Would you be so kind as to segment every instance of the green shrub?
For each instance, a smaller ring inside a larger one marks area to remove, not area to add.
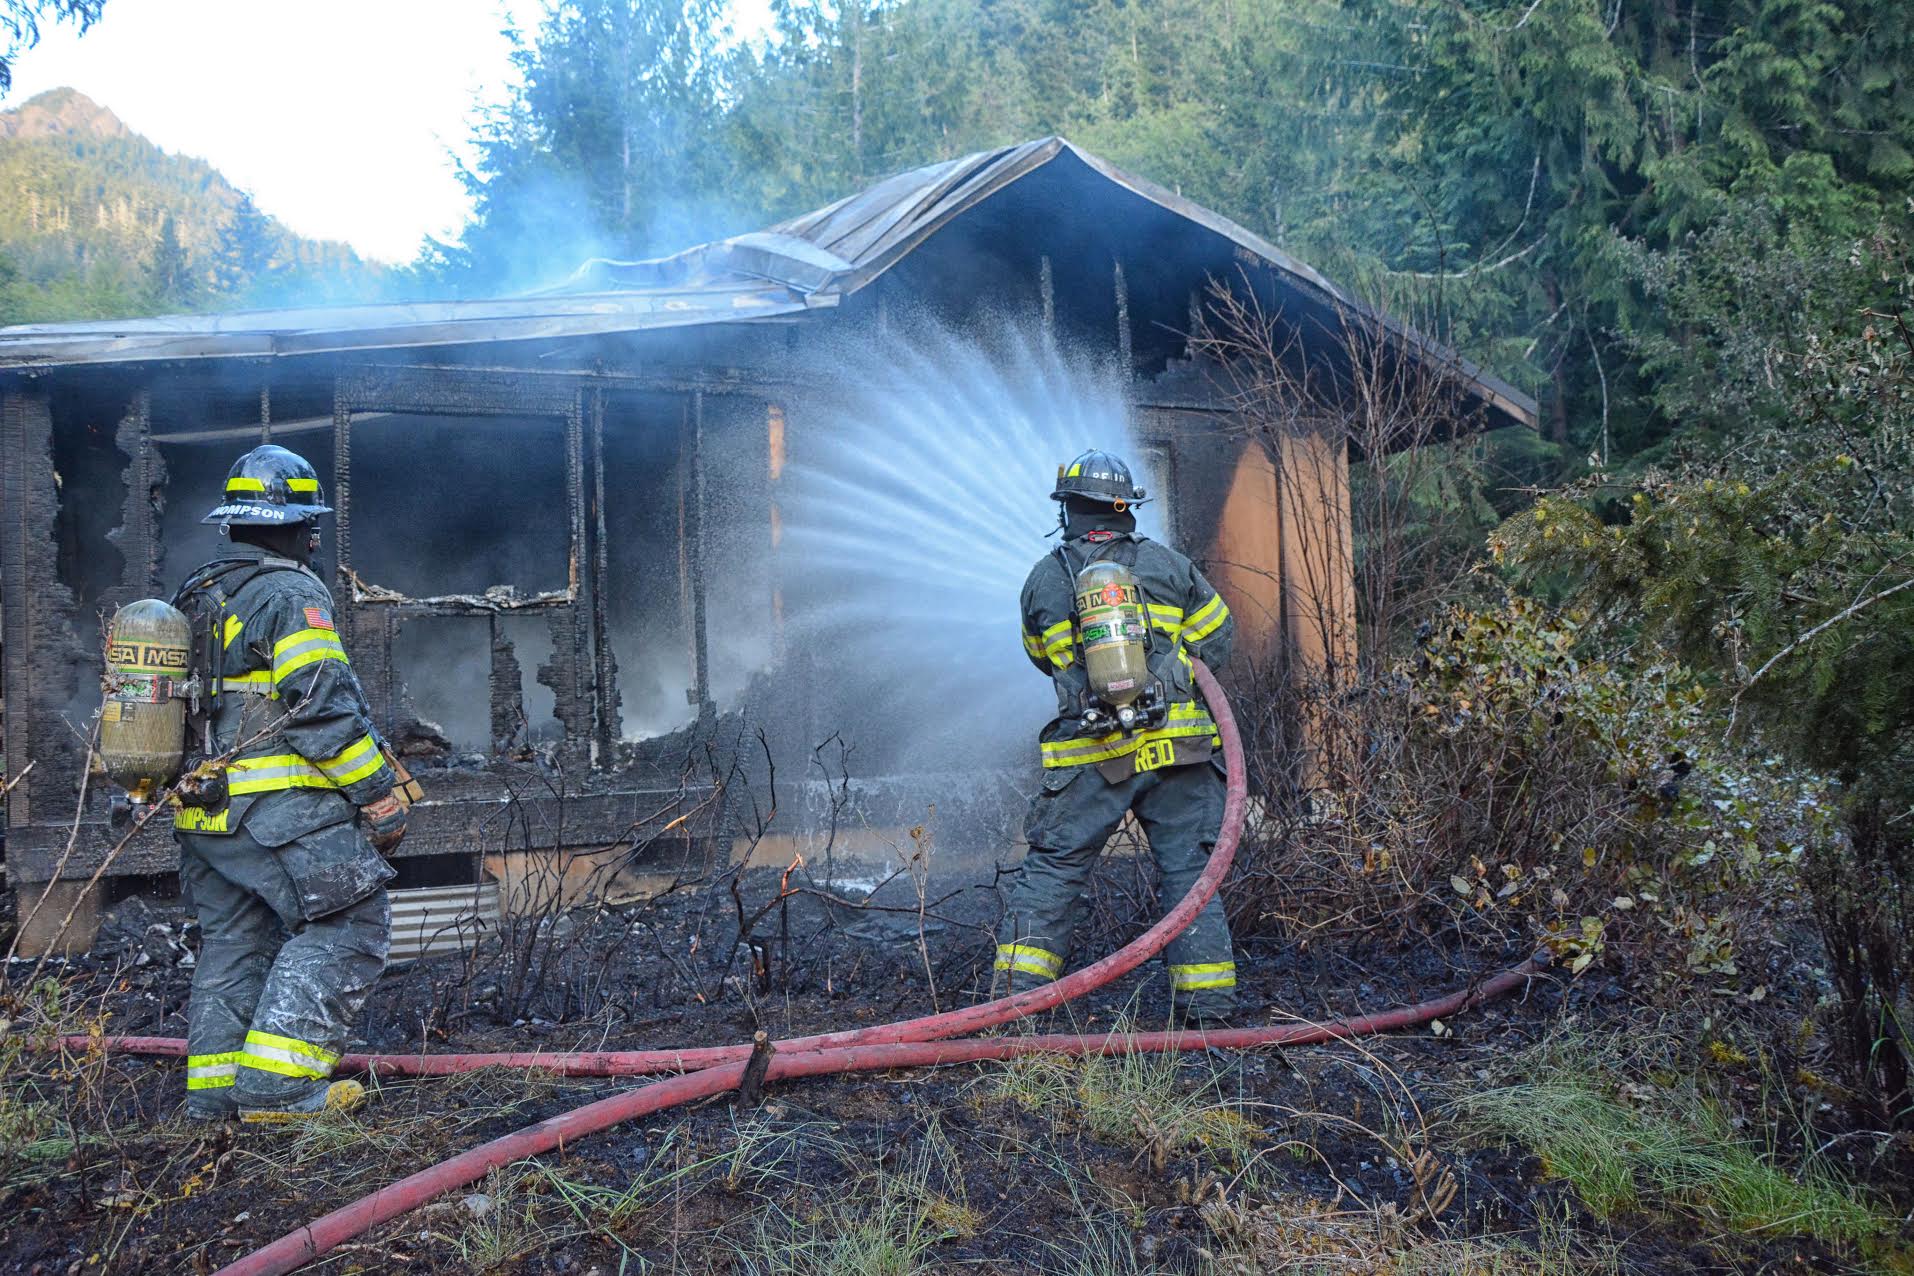
[[[1296,712],[1328,724],[1311,800],[1290,819],[1264,821],[1253,839],[1238,896],[1296,929],[1450,930],[1483,947],[1543,943],[1578,973],[1611,947],[1625,951],[1673,982],[1737,979],[1736,940],[1741,928],[1795,889],[1808,844],[1826,836],[1830,807],[1812,782],[1775,763],[1746,760],[1720,747],[1705,687],[1680,664],[1598,655],[1578,620],[1515,597],[1476,607],[1454,606],[1423,627],[1414,654],[1356,695],[1322,696]]]

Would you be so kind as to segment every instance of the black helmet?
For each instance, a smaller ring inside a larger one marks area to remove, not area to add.
[[[208,524],[271,526],[304,522],[333,511],[325,504],[316,471],[304,458],[282,447],[266,443],[241,456],[233,465],[225,484],[225,500],[201,520]]]
[[[1076,496],[1103,503],[1120,506],[1140,503],[1146,495],[1144,489],[1135,485],[1130,469],[1122,459],[1110,453],[1094,449],[1083,453],[1067,465],[1059,465],[1056,487],[1050,498],[1060,501],[1069,496]]]

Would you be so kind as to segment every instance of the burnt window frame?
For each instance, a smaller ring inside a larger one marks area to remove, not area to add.
[[[482,375],[449,371],[443,378],[424,371],[401,370],[380,379],[340,376],[335,393],[334,471],[338,517],[337,574],[352,604],[428,608],[435,614],[481,614],[494,611],[524,611],[578,604],[582,595],[582,563],[586,547],[584,504],[584,412],[576,387],[527,385],[524,378],[508,376],[479,379]],[[470,603],[470,595],[411,596],[359,577],[352,565],[349,540],[351,488],[351,435],[354,417],[377,413],[450,418],[546,418],[560,423],[564,432],[567,523],[567,586],[504,604],[487,606]]]
[[[594,644],[598,591],[585,589],[585,566],[594,548],[586,526],[586,407],[582,388],[574,379],[456,368],[367,366],[339,373],[334,385],[335,591],[352,631],[355,664],[381,730],[396,725],[398,672],[392,664],[392,643],[403,623],[418,618],[471,616],[489,618],[496,665],[501,617],[538,614],[546,615],[553,637],[554,712],[563,730],[562,752],[580,762],[592,753],[608,689],[596,685]],[[372,413],[401,413],[418,416],[551,418],[562,422],[564,434],[568,572],[566,588],[506,604],[483,601],[483,594],[415,598],[377,587],[368,593],[352,568],[352,417]],[[493,721],[509,715],[510,706],[498,703],[500,681],[493,676]],[[497,739],[488,754],[497,757]]]

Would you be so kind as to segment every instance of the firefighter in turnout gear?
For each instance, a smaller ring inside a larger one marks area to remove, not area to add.
[[[1061,469],[1053,498],[1061,503],[1062,543],[1032,569],[1022,592],[1022,636],[1027,657],[1054,683],[1058,714],[1040,734],[1044,781],[1026,820],[1027,855],[1011,886],[994,964],[1016,991],[1055,979],[1064,968],[1096,858],[1128,812],[1134,812],[1150,841],[1166,902],[1182,898],[1203,869],[1220,830],[1225,792],[1216,727],[1193,681],[1192,656],[1219,667],[1229,655],[1233,626],[1227,605],[1187,557],[1138,533],[1131,507],[1145,497],[1120,458],[1092,450]],[[1165,951],[1178,1018],[1220,1021],[1234,1008],[1236,977],[1231,940],[1220,899],[1214,898]],[[1135,659],[1092,669],[1097,655],[1125,637]]]
[[[193,664],[201,695],[189,719],[189,747],[199,761],[184,782],[175,821],[183,878],[204,934],[188,1011],[187,1112],[196,1118],[286,1121],[360,1102],[363,1086],[330,1075],[368,992],[385,965],[391,917],[384,883],[395,874],[382,857],[403,835],[408,803],[369,719],[368,709],[337,631],[332,596],[310,566],[318,516],[329,512],[312,466],[285,448],[265,444],[240,457],[226,481],[224,500],[202,521],[223,525],[233,542],[228,553],[192,573],[173,600],[194,626]]]

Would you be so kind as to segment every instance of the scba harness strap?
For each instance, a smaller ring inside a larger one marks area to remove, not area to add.
[[[315,765],[291,752],[277,730],[258,740],[250,755],[223,766],[210,762],[223,752],[214,734],[219,697],[236,694],[277,701],[278,656],[271,668],[228,675],[229,653],[244,635],[244,620],[231,611],[232,603],[254,581],[276,572],[293,571],[319,581],[307,566],[290,559],[268,556],[261,559],[220,560],[201,569],[174,595],[173,604],[188,616],[192,632],[191,672],[199,691],[189,700],[188,727],[198,760],[187,767],[195,782],[182,784],[174,828],[189,832],[227,833],[231,797],[294,787],[340,788],[336,773],[361,777],[365,751],[377,758],[376,743],[368,740],[350,747],[351,758],[330,759]],[[340,659],[345,657],[335,635],[327,634]]]

